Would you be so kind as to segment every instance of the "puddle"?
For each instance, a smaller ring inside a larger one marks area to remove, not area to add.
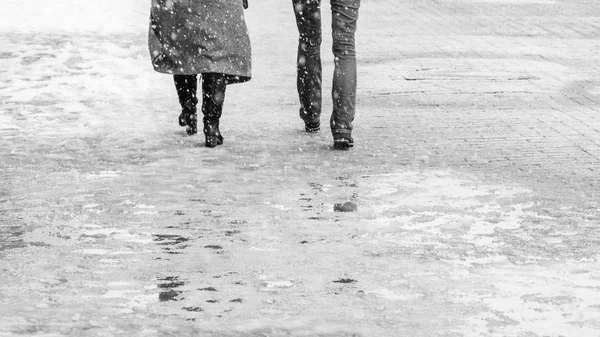
[[[178,245],[178,244],[189,241],[191,239],[188,237],[184,237],[179,235],[163,234],[153,234],[152,237],[153,237],[153,241],[158,242],[157,244],[163,246],[167,245],[170,246]]]
[[[23,238],[26,232],[23,226],[6,226],[2,225],[0,228],[0,251],[18,248],[26,247],[29,243],[25,242]]]
[[[208,287],[199,289],[198,290],[202,291],[217,292],[217,291],[218,290],[213,287]]]
[[[344,203],[335,203],[333,208],[334,212],[356,212],[358,209],[358,207],[356,203],[350,202],[346,202]]]
[[[345,284],[356,283],[357,281],[353,279],[347,278],[341,278],[332,282],[335,283],[340,283]]]
[[[185,285],[185,281],[180,281],[178,276],[170,276],[168,277],[160,278],[157,280],[163,283],[158,283],[158,288],[163,290],[159,294],[159,302],[174,301],[179,301],[180,299],[178,298],[182,291],[176,289],[181,287]]]
[[[189,246],[183,243],[190,241],[190,238],[179,235],[173,234],[152,234],[152,240],[159,246],[160,246],[162,251],[168,254],[173,254],[175,255],[182,254],[182,250],[183,250]]]
[[[182,309],[186,311],[193,312],[201,312],[205,310],[200,307],[183,307]]]

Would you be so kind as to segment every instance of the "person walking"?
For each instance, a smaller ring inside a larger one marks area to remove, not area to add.
[[[219,121],[222,114],[226,88],[229,84],[246,82],[251,79],[251,49],[249,36],[244,17],[244,9],[248,7],[247,0],[152,0],[148,44],[153,67],[156,72],[173,75],[177,94],[182,110],[178,119],[179,126],[185,127],[188,135],[197,134],[197,96],[198,74],[201,82],[203,125],[206,147],[213,147],[223,144],[224,139],[219,130]]]
[[[330,120],[330,126],[334,143],[334,149],[345,150],[354,146],[352,135],[356,104],[357,70],[355,42],[355,38],[360,0],[330,0],[332,13],[332,27],[334,67],[332,91],[333,109]],[[322,40],[321,19],[321,0],[292,0],[299,36],[297,59],[297,87],[300,103],[300,118],[305,122],[305,132],[316,132],[320,130],[320,119],[322,99],[322,69],[320,53],[320,48]]]

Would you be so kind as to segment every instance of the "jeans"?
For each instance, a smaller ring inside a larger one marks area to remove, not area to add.
[[[331,131],[335,134],[352,133],[355,114],[357,80],[355,38],[360,0],[330,0],[332,11],[332,28],[334,63],[335,67],[333,77],[332,94],[333,110],[330,120]],[[319,121],[322,103],[322,69],[320,53],[320,48],[322,40],[321,19],[321,0],[292,0],[299,34],[299,39],[297,61],[297,87],[301,107],[299,116],[307,123],[313,123]]]

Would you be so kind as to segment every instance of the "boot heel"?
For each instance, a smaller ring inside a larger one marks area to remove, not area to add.
[[[178,120],[179,126],[183,127],[187,125],[188,114],[184,111],[182,111],[178,118]]]
[[[211,148],[215,147],[218,145],[222,145],[224,140],[221,134],[220,133],[218,124],[210,123],[205,123],[204,127],[205,141],[205,146]]]

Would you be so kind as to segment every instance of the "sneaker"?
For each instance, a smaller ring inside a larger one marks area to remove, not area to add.
[[[348,150],[348,149],[353,147],[354,146],[354,142],[352,137],[348,134],[334,134],[334,149],[337,150]]]
[[[318,132],[320,129],[320,122],[318,121],[314,122],[305,122],[305,131],[311,133]]]

